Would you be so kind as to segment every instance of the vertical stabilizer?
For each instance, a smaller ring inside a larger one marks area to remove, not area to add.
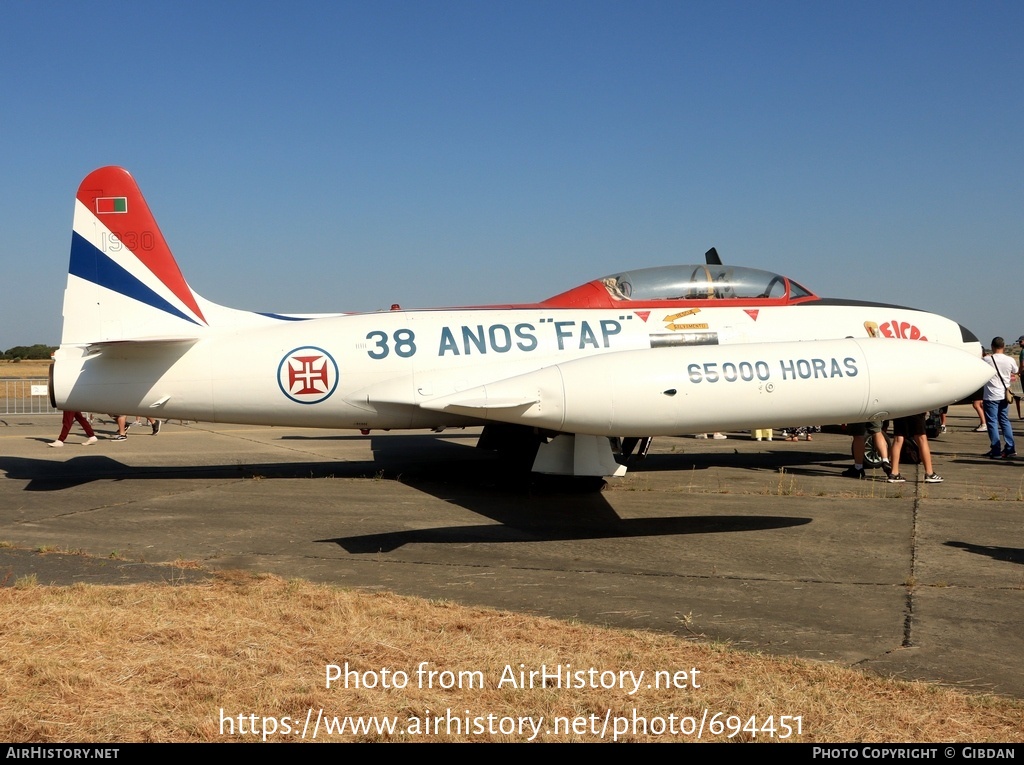
[[[68,279],[64,302],[62,344],[69,344],[154,338],[198,336],[208,324],[198,297],[187,284],[148,206],[132,176],[124,168],[110,166],[95,170],[83,180],[76,197]]]

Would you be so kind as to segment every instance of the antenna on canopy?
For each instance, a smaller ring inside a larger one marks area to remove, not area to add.
[[[706,265],[723,265],[715,247],[711,247],[705,254],[706,260]]]

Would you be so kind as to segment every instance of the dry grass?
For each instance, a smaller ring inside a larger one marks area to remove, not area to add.
[[[24,411],[25,405],[20,403],[31,399],[30,411],[34,411],[49,404],[46,396],[32,396],[29,380],[42,383],[46,381],[51,363],[49,360],[24,360],[16,363],[9,360],[0,360],[0,411]]]
[[[292,717],[297,732],[269,738],[295,741],[307,714],[397,716],[400,724],[451,711],[455,716],[543,717],[546,731],[555,716],[616,716],[696,716],[721,712],[764,721],[771,715],[801,715],[803,735],[792,740],[824,742],[871,741],[1024,741],[1024,705],[1017,701],[968,695],[930,685],[884,680],[832,665],[757,656],[660,634],[602,629],[535,617],[378,594],[366,594],[276,578],[237,575],[202,585],[50,588],[25,584],[0,592],[0,741],[188,741],[253,740],[237,733],[240,714],[247,729],[264,716]],[[700,689],[654,690],[644,686],[633,696],[619,690],[496,687],[505,666],[571,665],[575,669],[654,671],[699,669]],[[325,667],[347,663],[359,671],[404,670],[410,679],[406,690],[325,687]],[[479,670],[486,687],[466,690],[416,687],[416,668],[423,661],[433,670]],[[524,740],[529,734],[449,735],[444,724],[429,740]],[[349,732],[331,740],[425,739],[414,735]],[[539,736],[539,740],[596,740],[593,733]],[[222,736],[221,714],[236,726],[236,736]],[[646,740],[655,736],[625,735],[625,740]]]
[[[18,362],[14,362],[10,360],[0,360],[0,379],[7,378],[21,379],[32,378],[46,379],[48,376],[48,371],[52,362],[49,360],[23,360]]]

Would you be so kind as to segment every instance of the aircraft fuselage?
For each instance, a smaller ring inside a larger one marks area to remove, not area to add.
[[[958,324],[937,315],[901,308],[804,304],[797,307],[762,307],[754,315],[741,308],[698,307],[682,318],[678,309],[584,310],[541,308],[393,311],[283,322],[225,332],[205,332],[193,343],[139,345],[130,342],[104,344],[93,354],[85,347],[65,347],[60,350],[54,381],[57,402],[62,408],[136,413],[222,422],[338,428],[429,428],[472,424],[476,418],[465,410],[439,411],[423,406],[430,401],[577,359],[634,351],[674,349],[672,358],[649,355],[657,365],[664,359],[678,388],[709,396],[716,384],[737,394],[760,386],[801,381],[835,389],[843,380],[866,376],[868,369],[844,361],[850,353],[801,353],[787,342],[780,357],[777,340],[804,341],[869,336],[864,323],[891,326],[944,345],[976,351],[976,343],[964,342]],[[652,370],[636,368],[646,356],[639,356],[632,369],[621,370],[621,356],[597,375],[651,376]],[[730,417],[709,420],[706,412],[693,411],[693,428],[721,426]],[[742,346],[741,356],[717,360],[727,346]],[[775,418],[766,410],[764,425]]]

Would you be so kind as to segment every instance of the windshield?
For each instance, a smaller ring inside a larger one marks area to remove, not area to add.
[[[605,277],[599,280],[614,299],[635,301],[652,300],[755,298],[768,299],[781,299],[786,297],[788,288],[792,298],[812,296],[808,290],[780,275],[757,269],[717,265],[686,265],[640,269]]]

